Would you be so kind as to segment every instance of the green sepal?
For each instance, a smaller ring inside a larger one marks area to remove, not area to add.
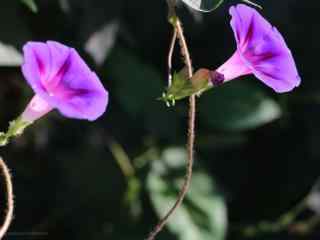
[[[0,132],[0,147],[3,146],[7,145],[10,139],[10,138],[18,136],[22,134],[25,128],[29,126],[33,122],[29,122],[25,121],[20,117],[15,120],[14,120],[9,123],[9,127],[6,133],[2,132]]]
[[[190,96],[196,94],[199,96],[201,93],[211,88],[208,77],[201,76],[200,78],[199,78],[196,73],[193,78],[189,79],[184,69],[177,73],[176,71],[173,75],[172,82],[172,83],[162,95],[163,96],[159,99],[165,102],[166,102],[167,106],[174,106],[176,101]]]

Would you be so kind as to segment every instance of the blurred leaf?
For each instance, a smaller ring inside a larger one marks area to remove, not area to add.
[[[109,68],[111,72],[110,75],[116,79],[117,87],[115,90],[115,95],[119,97],[120,102],[128,113],[134,116],[136,116],[142,113],[150,106],[151,102],[157,102],[156,98],[158,97],[161,92],[162,87],[161,78],[159,74],[149,65],[142,63],[138,58],[121,48],[116,48],[112,53],[109,59],[110,64]]]
[[[108,75],[112,78],[116,86],[113,91],[118,101],[126,112],[130,115],[131,119],[139,121],[141,124],[152,136],[170,138],[181,136],[180,131],[183,126],[181,126],[179,113],[174,109],[169,109],[157,99],[160,95],[163,88],[162,80],[160,75],[153,66],[147,63],[144,63],[130,52],[117,46],[112,51],[107,62]]]
[[[311,209],[318,214],[320,214],[320,178],[319,178],[312,188],[306,199],[307,206]]]
[[[224,239],[227,226],[227,210],[223,198],[218,192],[215,185],[208,175],[202,171],[195,171],[189,191],[183,203],[170,218],[167,226],[171,232],[177,235],[179,240],[193,240],[197,239],[206,240],[220,240]],[[152,170],[148,175],[147,184],[151,200],[159,217],[163,217],[174,204],[178,195],[182,183],[184,179],[185,165],[187,156],[186,151],[182,148],[169,148],[163,152],[161,160],[154,160]]]
[[[136,218],[140,216],[142,211],[141,201],[140,199],[141,187],[141,183],[139,179],[135,177],[132,177],[128,179],[128,182],[127,191],[125,195],[125,201],[129,206],[130,211],[132,216]]]
[[[192,8],[199,11],[207,12],[212,11],[219,7],[223,2],[225,0],[181,0],[185,3]]]
[[[34,0],[21,0],[21,2],[25,4],[32,12],[36,13],[38,10],[37,6]]]
[[[117,34],[119,25],[119,21],[122,16],[123,12],[123,8],[125,5],[125,0],[110,1],[100,0],[86,0],[82,1],[76,0],[59,0],[59,4],[61,9],[69,18],[69,24],[72,24],[73,28],[72,30],[76,33],[75,37],[76,37],[80,43],[86,42],[94,36],[95,40],[90,44],[101,44],[100,48],[101,52],[98,56],[105,55],[106,50],[110,44],[113,40],[113,33]],[[104,42],[101,38],[106,38]],[[126,29],[122,32],[126,33]],[[95,62],[98,59],[94,58]]]
[[[71,9],[70,2],[67,0],[59,0],[59,4],[63,12],[68,13],[69,13]]]
[[[268,123],[280,117],[281,115],[281,110],[278,104],[271,98],[266,95],[260,88],[242,81],[233,81],[232,83],[224,85],[218,88],[214,88],[211,92],[203,95],[199,105],[201,118],[214,128],[220,128],[228,130],[246,130],[258,127]]]
[[[11,67],[21,66],[23,59],[21,53],[19,52],[13,47],[0,42],[0,66]]]
[[[85,44],[85,49],[90,55],[94,60],[97,65],[102,65],[113,46],[115,42],[116,38],[119,28],[119,21],[115,20],[109,23],[104,25],[103,27],[92,34],[89,38]]]
[[[20,47],[32,38],[30,31],[28,27],[26,19],[19,13],[20,2],[14,1],[2,1],[0,11],[0,26],[1,32],[6,34],[1,34],[0,39],[1,42],[10,44],[15,47]]]

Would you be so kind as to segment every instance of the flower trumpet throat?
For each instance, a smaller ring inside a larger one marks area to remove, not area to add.
[[[230,81],[241,76],[252,74],[258,79],[276,92],[281,93],[290,91],[300,85],[301,79],[298,73],[294,59],[291,52],[286,43],[283,37],[277,29],[273,26],[254,9],[243,4],[239,4],[231,7],[229,11],[232,18],[230,24],[232,28],[236,42],[236,49],[233,55],[215,71],[224,76],[224,82]]]
[[[6,133],[0,133],[0,146],[6,145],[11,137],[21,135],[24,129],[38,119],[42,117],[56,108],[64,117],[93,121],[100,117],[106,110],[108,103],[108,92],[104,87],[95,73],[91,71],[75,49],[69,47],[57,42],[51,41],[44,42],[28,42],[23,48],[24,58],[24,62],[22,66],[22,73],[35,94],[19,118],[14,121],[10,122],[9,128]]]
[[[57,109],[62,115],[69,118],[82,119],[93,121],[100,117],[105,111],[108,104],[108,94],[97,75],[91,71],[84,61],[80,56],[75,49],[69,47],[57,42],[51,41],[45,43],[39,42],[29,42],[23,47],[24,59],[24,63],[22,66],[22,73],[33,90],[35,95],[25,111],[22,117],[29,121],[33,121],[41,117],[53,109]]]
[[[174,105],[175,101],[195,94],[199,94],[213,87],[218,86],[226,82],[231,81],[240,77],[252,74],[263,83],[278,93],[282,93],[290,91],[299,86],[301,81],[293,56],[283,37],[277,29],[273,26],[254,9],[243,4],[239,4],[230,8],[229,12],[231,16],[230,24],[234,34],[236,44],[236,48],[234,53],[228,60],[215,70],[200,69],[195,74],[193,78],[189,80],[183,70],[177,74],[174,74],[172,84],[163,95],[162,99],[169,105]]]

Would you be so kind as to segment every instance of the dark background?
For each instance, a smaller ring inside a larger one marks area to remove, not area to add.
[[[55,40],[76,48],[85,59],[90,67],[95,70],[110,93],[110,102],[105,115],[93,123],[65,118],[55,111],[38,121],[20,137],[1,150],[1,154],[12,171],[16,204],[15,217],[6,239],[112,239],[126,240],[145,239],[148,233],[175,198],[184,168],[187,119],[187,101],[178,102],[174,108],[167,108],[164,103],[157,100],[165,89],[167,74],[166,59],[172,30],[166,19],[167,11],[166,1],[130,0],[42,0],[37,1],[38,12],[34,13],[18,0],[0,0],[0,42],[13,46],[20,51],[27,41]],[[251,239],[271,240],[286,239],[318,239],[320,232],[317,226],[307,231],[297,231],[294,224],[273,233],[269,231],[250,237],[242,235],[245,226],[258,224],[262,221],[274,221],[304,199],[315,185],[320,174],[320,104],[319,58],[320,50],[319,15],[320,5],[319,1],[277,0],[259,1],[264,6],[263,15],[281,31],[293,53],[302,79],[302,85],[289,94],[276,94],[253,77],[245,77],[208,92],[198,99],[195,181],[184,205],[158,239],[196,240]],[[178,8],[190,49],[195,69],[204,67],[215,69],[231,55],[235,48],[234,38],[229,24],[228,8],[237,1],[227,1],[214,12],[206,14],[196,13],[182,5]],[[19,67],[2,66],[0,70],[0,128],[6,130],[9,121],[19,116],[33,94],[23,77]],[[97,53],[91,54],[85,48],[89,38],[103,29],[105,33],[94,46]],[[298,220],[304,221],[317,214],[313,205],[299,215]],[[177,71],[183,67],[179,50],[175,50],[174,67]],[[118,162],[134,167],[134,171],[122,170]],[[98,53],[105,53],[105,59],[97,61]],[[2,194],[0,207],[4,211],[4,198]]]

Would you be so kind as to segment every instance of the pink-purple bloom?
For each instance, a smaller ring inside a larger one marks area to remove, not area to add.
[[[295,87],[299,86],[301,81],[292,55],[284,39],[277,29],[266,20],[254,9],[243,4],[239,4],[230,8],[231,22],[231,26],[233,30],[237,45],[237,49],[230,59],[217,69],[210,74],[213,85],[217,85],[241,76],[249,74],[253,74],[264,83],[278,93],[290,91]]]
[[[96,74],[92,72],[80,56],[75,49],[66,46],[60,43],[52,41],[47,41],[46,43],[38,42],[29,42],[23,47],[24,59],[24,63],[22,69],[23,74],[35,93],[35,95],[22,115],[22,118],[26,121],[32,122],[45,114],[55,108],[63,115],[70,118],[83,119],[94,121],[105,112],[108,102],[108,93],[103,86]]]

